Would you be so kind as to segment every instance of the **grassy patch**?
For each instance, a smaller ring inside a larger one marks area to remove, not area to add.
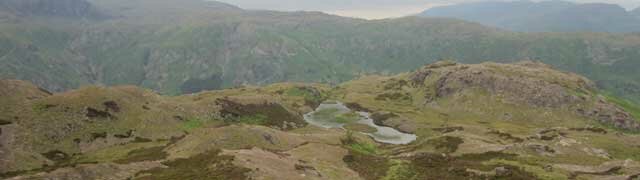
[[[365,154],[369,155],[376,154],[378,151],[375,145],[374,144],[364,143],[352,143],[354,144],[350,144],[349,147],[350,149],[359,153]]]
[[[202,127],[204,123],[203,121],[197,118],[191,118],[193,119],[189,119],[182,124],[182,129],[186,131],[190,131],[194,129]]]
[[[254,125],[263,125],[267,124],[268,120],[268,118],[266,115],[260,114],[255,114],[253,115],[246,115],[235,118],[232,121],[235,123],[240,123]]]
[[[312,115],[314,119],[318,119],[323,120],[328,122],[346,124],[355,122],[359,120],[360,119],[360,115],[354,112],[342,113],[338,112],[341,110],[337,109],[323,109],[316,112]]]
[[[510,160],[514,159],[516,155],[500,153],[501,152],[487,152],[489,153],[475,154],[468,154],[457,157],[443,156],[439,154],[420,154],[411,158],[411,165],[415,170],[417,172],[416,179],[493,179],[539,179],[533,174],[525,171],[521,168],[515,166],[503,164],[487,165],[485,162],[496,159],[501,159]],[[503,167],[510,173],[501,175],[485,174],[477,174],[467,170],[471,169],[488,172],[488,171],[492,171],[497,167]]]
[[[319,119],[329,119],[335,117],[333,116],[339,112],[339,109],[331,108],[329,109],[322,109],[317,111],[313,113],[313,117]]]
[[[165,159],[168,155],[167,153],[162,150],[166,147],[162,146],[156,146],[158,147],[154,147],[138,149],[132,151],[128,153],[126,157],[123,159],[117,160],[113,162],[124,164],[126,164],[136,162],[147,161],[151,161]]]
[[[294,87],[296,88],[291,88],[286,91],[284,95],[290,96],[294,96],[303,97],[307,105],[316,105],[321,103],[325,98],[325,96],[319,91],[313,88],[309,87]]]
[[[606,94],[602,94],[607,100],[616,104],[621,107],[626,111],[632,115],[636,120],[640,120],[640,105],[638,105],[634,103],[627,100],[623,99],[610,95]]]
[[[346,135],[341,140],[342,144],[352,151],[367,155],[373,155],[377,153],[378,151],[375,144],[366,143],[358,141],[353,134],[353,131],[347,131]]]
[[[390,167],[390,163],[386,158],[369,154],[361,153],[357,151],[352,150],[348,155],[343,158],[343,160],[348,166],[350,168],[358,173],[362,178],[369,180],[376,180],[386,176],[386,174]]]
[[[245,173],[251,170],[233,165],[233,156],[225,156],[219,155],[221,151],[219,150],[214,150],[183,159],[178,159],[163,163],[169,168],[156,168],[140,172],[135,179],[163,180],[180,179],[213,179],[217,180],[236,179],[246,179]]]
[[[360,115],[356,113],[352,112],[348,112],[350,113],[345,113],[336,115],[334,118],[335,122],[340,123],[345,123],[343,124],[354,122],[359,120],[360,119]]]
[[[452,153],[458,150],[458,146],[464,142],[461,138],[457,137],[448,136],[444,136],[435,139],[431,139],[427,141],[427,143],[432,145],[436,148],[435,149],[443,153]]]
[[[149,160],[156,160],[163,159],[167,156],[162,151],[163,148],[167,146],[167,141],[157,141],[155,142],[146,142],[132,143],[104,148],[97,151],[91,152],[84,154],[75,156],[71,158],[71,162],[78,164],[98,162],[108,162],[125,163],[142,161]]]
[[[384,180],[417,180],[417,173],[413,167],[408,163],[403,161],[392,161],[392,165],[388,170],[385,177],[381,179]]]

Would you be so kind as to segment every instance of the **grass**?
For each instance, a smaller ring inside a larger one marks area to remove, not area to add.
[[[255,125],[264,125],[268,122],[268,118],[266,115],[260,114],[256,114],[252,115],[247,115],[241,116],[235,119],[234,122],[246,124]]]
[[[220,155],[221,150],[212,150],[207,152],[187,158],[179,159],[162,163],[168,167],[166,168],[156,168],[140,172],[135,179],[161,180],[182,179],[211,179],[216,180],[239,179],[247,179],[245,173],[249,172],[250,170],[246,168],[235,166],[232,162],[234,158],[233,156],[228,156]]]
[[[374,144],[367,143],[358,141],[356,137],[354,136],[353,131],[347,131],[345,135],[341,140],[342,144],[352,151],[362,154],[367,155],[373,155],[377,154],[378,151],[376,145]]]
[[[462,139],[458,137],[447,136],[443,136],[435,139],[431,139],[426,142],[436,147],[435,148],[435,149],[443,153],[452,153],[456,151],[457,151],[458,147],[460,144],[464,143],[463,139]]]
[[[322,94],[314,93],[313,90],[307,87],[294,87],[296,88],[291,88],[286,91],[285,94],[285,95],[290,96],[298,96],[303,97],[306,101],[311,102],[317,103],[321,102],[324,98],[323,98]]]
[[[163,155],[162,150],[166,145],[166,141],[163,142],[159,141],[158,142],[130,143],[128,144],[115,146],[102,149],[92,152],[73,157],[72,160],[77,163],[98,162],[113,162],[124,163],[142,161],[147,160],[151,160],[164,159],[166,155]]]
[[[330,109],[323,109],[318,111],[313,114],[313,118],[316,119],[321,119],[330,122],[337,123],[346,124],[358,121],[360,119],[360,115],[354,112],[342,113],[338,112],[341,110],[337,109],[332,109],[334,108]]]
[[[356,113],[352,112],[348,112],[350,113],[345,113],[336,115],[334,118],[335,122],[340,123],[344,123],[344,124],[353,122],[358,121],[360,117],[361,116]]]
[[[204,122],[198,118],[193,118],[189,119],[182,124],[182,129],[189,132],[190,131],[192,131],[194,129],[201,128],[203,126]]]
[[[386,173],[386,176],[381,179],[384,180],[417,180],[418,178],[416,177],[417,173],[416,173],[414,168],[410,166],[410,164],[406,162],[402,161],[395,160],[390,162],[393,164],[388,170]]]
[[[350,149],[359,153],[370,155],[377,154],[378,150],[377,151],[376,145],[367,143],[354,143],[350,145],[349,146]]]
[[[390,166],[389,160],[383,157],[378,156],[369,154],[361,153],[357,151],[352,150],[348,155],[343,158],[343,160],[348,166],[351,169],[358,173],[362,178],[367,179],[380,179],[386,176],[386,174],[389,170]]]
[[[138,149],[134,150],[128,153],[126,157],[123,159],[117,160],[113,162],[124,164],[126,164],[136,162],[147,161],[151,161],[165,159],[168,155],[167,153],[162,150],[166,147],[162,146],[157,146],[155,147],[146,148]]]
[[[350,123],[343,126],[343,127],[348,130],[360,132],[367,133],[373,133],[377,132],[377,129],[368,125],[364,124],[356,123]]]
[[[630,101],[613,96],[605,93],[606,94],[602,94],[607,100],[616,104],[621,107],[626,111],[631,114],[633,118],[639,121],[640,121],[640,105],[638,105]]]

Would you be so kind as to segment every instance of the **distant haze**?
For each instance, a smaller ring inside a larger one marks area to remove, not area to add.
[[[432,7],[452,4],[484,1],[482,0],[219,0],[219,1],[235,5],[245,9],[259,9],[285,11],[320,11],[336,15],[369,19],[377,19],[399,17],[416,14]],[[617,4],[625,8],[630,9],[640,6],[640,0],[570,0],[571,2],[586,3],[606,3]]]

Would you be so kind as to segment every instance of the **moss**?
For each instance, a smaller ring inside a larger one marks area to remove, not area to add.
[[[213,150],[187,158],[170,161],[162,163],[168,167],[166,168],[156,168],[140,172],[135,179],[163,180],[182,179],[212,179],[217,180],[240,179],[245,179],[247,178],[245,174],[251,170],[249,169],[233,165],[233,156],[220,155],[221,150]]]

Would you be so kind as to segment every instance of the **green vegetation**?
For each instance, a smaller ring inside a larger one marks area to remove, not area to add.
[[[376,146],[377,145],[366,143],[354,143],[349,145],[349,148],[354,151],[360,153],[370,155],[375,154],[378,152]]]
[[[235,166],[232,162],[234,157],[230,156],[219,155],[220,150],[213,150],[188,158],[174,160],[162,163],[168,167],[166,168],[160,167],[138,173],[138,177],[133,179],[165,180],[180,179],[211,179],[216,180],[239,179],[245,179],[245,173],[249,171],[249,169]]]
[[[368,21],[311,13],[281,13],[243,10],[217,3],[192,0],[182,4],[181,8],[165,8],[166,2],[146,0],[137,2],[97,0],[93,2],[97,9],[108,9],[111,16],[119,18],[104,21],[92,19],[76,18],[53,21],[45,17],[28,20],[2,21],[0,31],[0,77],[33,81],[52,91],[68,90],[92,83],[111,85],[128,84],[138,85],[172,95],[197,92],[201,90],[228,88],[243,84],[264,84],[281,81],[338,83],[350,80],[364,74],[387,74],[405,72],[442,59],[453,59],[459,62],[475,63],[493,60],[508,62],[530,59],[547,63],[559,69],[585,75],[609,92],[633,102],[640,103],[640,94],[633,89],[640,89],[640,76],[635,70],[640,64],[635,58],[640,56],[638,34],[573,33],[512,33],[456,20],[409,17],[382,21]],[[288,95],[304,97],[308,102],[317,102],[324,97],[304,88],[286,90]],[[399,99],[410,101],[405,94],[380,92],[380,99]],[[228,43],[227,36],[247,40]],[[234,31],[239,23],[245,29],[241,33]],[[205,10],[212,5],[219,7],[219,11]],[[290,23],[272,23],[277,20]]]
[[[311,103],[318,104],[322,102],[325,98],[326,97],[322,93],[315,89],[308,87],[297,87],[289,89],[284,93],[288,96],[299,96],[304,98],[305,99],[305,103]]]
[[[343,123],[345,124],[354,122],[359,120],[360,119],[360,115],[354,112],[350,112],[348,113],[343,113],[339,114],[334,117],[334,121],[338,123]]]
[[[246,115],[235,118],[235,120],[233,120],[233,122],[246,124],[257,125],[266,125],[268,118],[266,115],[260,114],[257,114],[253,115]]]
[[[427,143],[432,145],[436,148],[435,149],[443,153],[451,153],[455,152],[458,148],[458,146],[464,142],[461,138],[457,137],[446,136],[442,136],[437,138],[428,140]]]
[[[364,142],[361,142],[356,139],[353,133],[355,133],[352,131],[347,131],[345,135],[341,140],[342,144],[344,145],[352,151],[355,152],[366,155],[376,155],[378,152],[376,145]]]
[[[385,176],[389,169],[391,163],[386,158],[370,154],[365,154],[355,151],[350,151],[349,155],[345,156],[343,160],[348,166],[359,174],[362,178],[369,180],[380,179]]]
[[[186,131],[190,131],[197,128],[201,128],[203,126],[204,122],[201,120],[197,118],[191,118],[193,119],[189,119],[183,123],[182,128],[182,129]]]
[[[321,119],[325,121],[330,122],[344,124],[354,123],[360,119],[360,115],[354,112],[347,112],[343,113],[338,109],[332,108],[328,108],[330,109],[322,109],[318,111],[316,111],[313,115],[315,119]]]
[[[386,173],[386,176],[381,180],[418,180],[417,175],[417,173],[409,163],[403,161],[399,161],[395,160],[397,161],[392,161],[393,164]]]
[[[168,155],[167,153],[163,152],[164,146],[156,146],[158,147],[154,147],[139,149],[134,150],[128,153],[126,157],[124,159],[120,159],[113,162],[119,163],[126,164],[134,162],[149,161],[160,160],[165,159]]]
[[[342,127],[348,130],[353,131],[367,133],[373,133],[377,132],[377,129],[368,125],[364,124],[356,123],[349,123],[351,124],[346,124]]]
[[[88,163],[101,162],[99,163],[108,162],[114,162],[126,164],[126,163],[143,161],[150,160],[157,160],[164,159],[167,154],[162,151],[167,142],[147,142],[143,143],[133,143],[106,148],[72,157],[71,161],[77,164]]]
[[[637,105],[637,104],[624,99],[619,98],[612,95],[604,94],[603,93],[604,98],[605,96],[607,100],[616,104],[632,115],[636,120],[640,121],[640,105]]]

